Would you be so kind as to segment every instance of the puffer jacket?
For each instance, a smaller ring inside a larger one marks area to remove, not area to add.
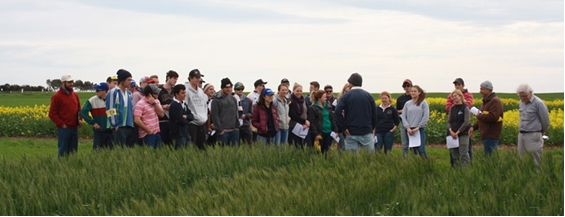
[[[261,106],[256,104],[253,109],[252,118],[252,124],[256,129],[257,127],[257,134],[264,134],[268,133],[267,125],[268,123],[267,111],[265,106]],[[270,108],[271,110],[275,127],[275,130],[278,131],[279,129],[278,121],[277,108],[274,104],[271,104]]]

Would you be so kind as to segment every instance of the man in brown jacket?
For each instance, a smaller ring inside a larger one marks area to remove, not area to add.
[[[483,104],[480,109],[480,111],[476,114],[477,122],[473,124],[472,128],[469,130],[469,134],[471,137],[474,130],[480,130],[480,134],[484,147],[484,152],[486,156],[490,156],[494,150],[497,150],[502,131],[503,117],[503,105],[500,99],[493,91],[493,86],[491,82],[487,80],[480,84],[480,92],[483,97]]]

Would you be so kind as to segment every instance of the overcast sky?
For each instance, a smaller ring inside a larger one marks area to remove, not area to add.
[[[179,82],[185,83],[189,70],[197,68],[205,75],[204,80],[218,87],[223,77],[243,82],[248,92],[256,79],[261,78],[268,82],[267,87],[276,88],[282,78],[305,85],[306,92],[310,81],[319,81],[322,86],[330,83],[338,92],[352,72],[359,72],[363,77],[363,87],[371,92],[402,92],[401,83],[406,77],[430,92],[447,92],[453,90],[453,79],[462,77],[471,92],[478,92],[479,84],[486,79],[492,81],[495,92],[514,92],[519,83],[529,83],[536,92],[564,92],[564,2],[560,0],[466,0],[462,1],[442,0],[292,0],[278,1],[240,0],[236,1],[140,0],[132,1],[74,0],[1,0],[0,5],[0,83],[44,85],[47,79],[55,79],[66,73],[84,81],[101,82],[121,68],[129,70],[137,81],[143,75],[158,74],[163,82],[165,74],[170,68],[180,73]]]

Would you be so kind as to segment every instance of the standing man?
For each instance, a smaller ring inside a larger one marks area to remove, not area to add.
[[[497,150],[502,131],[503,119],[503,105],[500,99],[496,95],[493,91],[493,86],[491,82],[487,80],[480,84],[480,92],[483,97],[483,104],[480,109],[480,112],[476,113],[477,122],[473,124],[469,131],[469,136],[472,136],[472,133],[476,130],[480,130],[480,133],[484,148],[484,152],[486,156],[490,156],[492,152]]]
[[[312,105],[311,97],[311,93],[312,94],[319,90],[320,86],[319,82],[315,81],[311,81],[313,82],[310,82],[310,92],[306,95],[305,100],[308,108],[309,107]]]
[[[109,76],[106,81],[107,85],[108,83],[109,89],[110,90],[116,87],[117,85],[117,76]]]
[[[335,106],[333,106],[333,104],[336,98],[335,97],[333,93],[333,88],[332,86],[328,84],[329,85],[325,85],[324,89],[325,93],[325,96],[327,100],[326,102],[330,105],[331,105],[333,111],[334,109],[335,111]]]
[[[163,143],[167,145],[172,144],[170,136],[169,112],[170,105],[173,101],[174,96],[173,92],[173,88],[176,84],[179,76],[177,72],[172,70],[169,70],[166,75],[166,82],[158,95],[158,99],[161,104],[162,108],[164,111],[165,115],[159,117],[159,121],[160,135]]]
[[[134,109],[134,121],[138,128],[138,134],[140,139],[143,139],[144,143],[153,148],[156,149],[161,147],[162,141],[160,135],[160,130],[159,117],[164,116],[164,112],[160,103],[158,99],[158,95],[162,90],[153,84],[148,84],[144,90],[144,98],[140,100]]]
[[[49,117],[55,124],[57,128],[58,146],[58,157],[65,156],[77,151],[78,147],[78,135],[77,128],[82,126],[82,119],[80,116],[79,111],[81,110],[80,101],[77,95],[74,91],[74,79],[69,75],[63,75],[61,79],[62,84],[58,92],[57,92],[52,96],[49,113]]]
[[[134,130],[133,115],[133,108],[132,93],[126,88],[130,86],[132,80],[132,76],[130,72],[124,69],[117,70],[118,80],[118,86],[108,92],[106,103],[106,109],[110,125],[114,130],[114,144],[122,146],[133,147],[137,139],[137,134]]]
[[[253,104],[251,100],[243,94],[245,88],[242,82],[236,82],[234,86],[235,93],[240,99],[238,107],[239,118],[241,125],[239,131],[240,138],[245,144],[251,145],[253,141],[253,133],[250,126],[252,124],[250,123],[252,115]]]
[[[89,124],[93,126],[93,130],[94,134],[93,139],[93,149],[96,150],[100,148],[113,148],[113,142],[112,144],[113,137],[112,130],[108,126],[108,121],[106,113],[106,105],[105,101],[109,87],[106,83],[102,82],[93,86],[96,92],[96,95],[90,98],[84,105],[80,112],[83,119]]]
[[[208,114],[207,103],[208,98],[204,92],[199,86],[200,80],[203,76],[198,69],[194,69],[190,71],[188,79],[189,79],[189,84],[186,88],[187,90],[186,103],[188,104],[188,108],[192,111],[194,116],[194,120],[189,123],[189,134],[193,142],[199,149],[204,150],[205,148],[204,143],[206,139],[206,133],[207,127],[206,123]]]
[[[248,98],[253,102],[251,103],[256,104],[259,98],[260,93],[265,89],[265,84],[267,84],[267,82],[265,82],[261,79],[259,79],[254,82],[254,84],[255,90],[247,95],[247,99]]]
[[[158,75],[152,75],[148,78],[150,78],[151,81],[152,79],[153,84],[155,84],[158,88],[160,84],[159,83],[159,79]]]
[[[336,107],[336,111],[344,111],[344,115],[336,115],[336,120],[339,127],[339,131],[345,133],[345,146],[346,150],[359,152],[360,148],[365,149],[370,151],[374,151],[374,129],[376,128],[377,116],[377,108],[373,96],[368,92],[362,89],[362,79],[361,75],[357,73],[353,73],[348,80],[351,88],[346,94],[341,97]]]
[[[543,140],[542,136],[545,135],[550,124],[549,119],[548,108],[540,98],[534,95],[531,87],[527,84],[522,84],[517,89],[517,93],[521,100],[519,104],[519,124],[518,147],[519,156],[523,156],[527,150],[527,152],[531,152],[534,159],[535,166],[539,167],[540,165],[543,148]]]
[[[221,80],[221,90],[213,96],[215,98],[212,102],[211,118],[215,128],[217,134],[223,145],[234,146],[239,146],[239,125],[238,107],[236,98],[232,94],[233,90],[232,83],[229,78],[225,78]]]
[[[174,140],[176,150],[187,147],[189,143],[190,139],[189,132],[189,122],[195,119],[188,106],[184,101],[186,97],[186,85],[179,84],[174,86],[173,91],[175,97],[170,105],[170,109],[169,112],[170,118],[169,120],[170,124],[171,140]]]
[[[468,91],[468,90],[463,87],[465,87],[464,80],[461,78],[456,78],[453,82],[454,86],[456,90],[460,90],[463,94],[465,99],[465,103],[469,108],[470,109],[472,107],[473,103],[473,94]],[[449,112],[451,108],[454,104],[452,97],[453,92],[452,92],[447,96],[446,107],[446,112],[450,113]],[[472,139],[470,135],[469,137],[468,148],[469,160],[472,160]],[[456,163],[452,160],[454,159],[451,155],[451,151],[450,154],[450,158],[451,164],[453,167]],[[447,136],[451,135],[448,128],[447,132]],[[448,116],[449,118],[449,113]]]
[[[402,156],[406,156],[408,153],[409,148],[407,136],[407,130],[406,128],[402,126],[402,119],[401,117],[405,103],[411,100],[410,90],[412,89],[412,82],[410,79],[406,79],[403,81],[402,88],[404,89],[405,93],[398,97],[397,100],[396,108],[398,111],[398,113],[400,121],[399,125],[400,131],[402,154]]]

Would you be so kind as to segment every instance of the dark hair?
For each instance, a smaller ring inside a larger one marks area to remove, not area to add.
[[[278,91],[280,91],[282,86],[286,86],[288,90],[289,87],[290,86],[284,83],[282,83],[278,85]]]
[[[263,91],[261,91],[261,92],[258,99],[257,103],[257,107],[258,106],[266,107],[265,96],[263,93]]]
[[[328,86],[327,84],[324,88],[324,90],[329,88],[333,90],[333,87],[332,86],[328,84]]]
[[[111,83],[112,82],[112,78],[113,77],[109,76],[106,81],[107,83]]]
[[[320,86],[319,82],[315,81],[310,82],[310,85],[312,85],[316,88],[319,89],[320,87]]]
[[[417,85],[413,85],[412,88],[417,88],[420,93],[416,102],[416,105],[419,106],[420,106],[420,103],[425,99],[426,95],[425,91],[419,86]]]
[[[166,80],[167,82],[169,77],[172,78],[178,78],[179,76],[177,72],[173,70],[169,70],[166,75]]]
[[[148,96],[152,94],[153,92],[153,90],[148,86],[147,86],[144,88],[143,89],[144,96]]]
[[[186,90],[186,89],[185,85],[181,84],[178,84],[174,86],[173,89],[173,95],[179,94],[181,91],[182,90]]]
[[[320,98],[325,97],[325,91],[323,90],[319,90],[315,92],[311,95],[313,98],[312,104],[313,102],[313,104],[317,102]]]

